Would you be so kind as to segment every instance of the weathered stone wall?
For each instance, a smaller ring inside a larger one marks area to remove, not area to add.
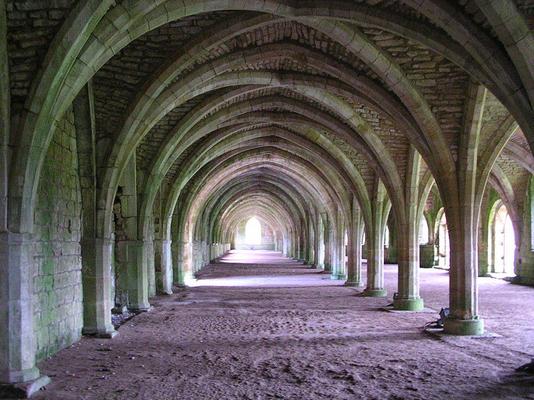
[[[81,255],[80,241],[81,237],[81,194],[78,175],[78,162],[73,111],[69,110],[59,124],[47,154],[42,170],[35,213],[35,228],[36,240],[34,258],[34,308],[35,322],[34,327],[37,349],[37,358],[41,360],[80,339],[83,320],[82,299]]]

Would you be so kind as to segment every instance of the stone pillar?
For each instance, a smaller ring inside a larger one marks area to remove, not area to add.
[[[367,285],[364,294],[371,297],[383,297],[388,293],[384,287],[383,254],[383,246],[382,244],[383,236],[380,232],[380,227],[373,227],[368,237],[367,244],[368,257],[367,262]]]
[[[319,224],[314,221],[312,221],[314,227],[313,244],[313,254],[312,267],[317,268],[321,267],[320,266],[319,253],[320,255],[320,241]],[[316,217],[315,220],[317,219]]]
[[[469,89],[464,120],[464,128],[460,140],[457,168],[458,172],[458,199],[447,197],[444,201],[450,239],[451,266],[450,271],[450,313],[444,324],[444,330],[448,333],[462,335],[481,335],[484,331],[484,322],[478,315],[478,289],[477,285],[478,265],[477,241],[478,237],[478,220],[480,209],[480,199],[476,199],[476,187],[478,152],[478,144],[486,95],[486,89],[482,86],[471,82]]]
[[[478,276],[488,276],[488,274],[494,271],[494,258],[495,246],[493,245],[495,232],[494,230],[495,226],[494,222],[495,218],[494,212],[497,212],[498,196],[491,190],[485,190],[480,212],[479,219],[477,252],[478,250]],[[514,258],[517,260],[517,253]]]
[[[7,232],[8,206],[8,186],[10,150],[9,145],[10,134],[11,114],[10,106],[11,102],[10,97],[10,84],[9,79],[7,43],[7,32],[6,7],[5,0],[0,0],[0,232]]]
[[[157,290],[158,294],[163,294],[167,295],[172,294],[172,279],[173,279],[171,241],[169,240],[157,240],[154,245],[159,249],[156,253],[160,256],[156,258],[156,263],[155,268],[156,274]]]
[[[146,253],[149,249],[147,242],[136,240],[124,242],[126,249],[126,259],[124,260],[126,267],[128,279],[128,308],[133,311],[147,311],[151,308],[148,299],[148,266],[146,262]]]
[[[0,232],[0,305],[0,326],[0,377],[0,395],[15,393],[31,394],[50,381],[48,377],[40,375],[40,372],[35,363],[35,347],[33,327],[33,280],[32,261],[33,247],[30,235],[5,232]],[[17,388],[11,386],[15,384],[24,384]]]
[[[344,226],[343,216],[341,212],[339,212],[337,218],[337,222],[334,233],[334,239],[335,259],[334,257],[335,262],[333,262],[331,279],[344,280],[346,279],[345,257],[346,250],[345,248],[344,231],[345,231]]]
[[[397,231],[397,230],[394,226],[388,226],[389,232],[389,238],[387,246],[384,246],[384,255],[385,263],[392,264],[396,264],[399,262],[398,255]]]
[[[82,241],[82,250],[83,270],[82,274],[83,282],[84,316],[84,321],[83,334],[106,338],[113,338],[117,333],[111,323],[111,310],[113,307],[113,300],[111,296],[113,240],[97,238]]]
[[[406,174],[407,180],[405,207],[404,221],[400,223],[396,220],[396,228],[390,230],[390,234],[397,236],[395,240],[390,240],[390,242],[396,242],[398,247],[398,292],[393,303],[395,309],[409,311],[421,311],[424,307],[423,301],[420,296],[419,284],[419,225],[420,227],[419,197],[420,156],[412,146],[410,153],[410,157],[408,161],[408,166]]]
[[[173,284],[177,286],[181,287],[185,286],[184,282],[183,259],[183,251],[184,242],[173,242],[171,246],[172,254],[173,280]]]
[[[420,296],[419,284],[419,251],[417,225],[415,222],[409,221],[406,234],[399,238],[399,244],[402,246],[399,253],[398,282],[398,291],[397,295],[394,299],[394,308],[398,310],[411,311],[421,311],[424,307],[424,303]]]
[[[147,282],[148,284],[147,289],[148,293],[148,297],[152,297],[156,295],[157,290],[156,289],[156,272],[155,268],[156,258],[154,246],[154,241],[149,239],[143,242],[143,263],[146,264],[147,274]]]
[[[419,246],[420,250],[420,268],[432,268],[437,263],[435,263],[437,248],[435,244],[424,244]]]
[[[367,250],[368,254],[367,263],[367,285],[364,291],[364,295],[371,297],[383,297],[388,293],[384,287],[384,261],[383,252],[384,248],[383,243],[384,224],[385,190],[381,182],[377,182],[372,202],[372,226],[367,227]]]
[[[303,253],[304,255],[303,246],[303,239],[301,234],[300,236],[297,232],[295,235],[296,247],[296,251],[295,258],[300,261],[301,260],[303,260]]]
[[[362,242],[363,220],[359,206],[358,206],[356,198],[353,198],[352,211],[352,220],[349,225],[348,240],[348,274],[346,284],[345,286],[362,287],[363,283],[361,277],[362,247]]]
[[[521,241],[519,244],[518,259],[516,263],[516,272],[517,276],[514,280],[515,283],[530,285],[534,285],[534,253],[532,250],[534,242],[533,238],[534,230],[534,178],[531,176],[526,197],[522,219]]]
[[[180,241],[175,244],[173,242],[173,249],[175,260],[176,260],[173,264],[174,269],[173,274],[174,284],[178,286],[186,286],[188,281],[193,280],[193,247],[192,243]]]
[[[112,291],[113,271],[113,239],[97,238],[96,179],[96,134],[94,108],[94,99],[91,80],[80,92],[74,101],[73,106],[79,167],[79,172],[82,204],[81,249],[83,293],[83,312],[84,324],[82,334],[105,338],[112,338],[117,334],[111,322],[111,311],[113,307]]]
[[[313,268],[314,266],[314,252],[315,236],[313,228],[313,221],[311,217],[308,217],[307,222],[307,231],[306,254],[306,264]]]
[[[331,225],[331,222],[327,219],[324,225],[324,242],[325,252],[324,261],[324,271],[330,272],[332,269],[333,255],[332,251],[333,233]]]

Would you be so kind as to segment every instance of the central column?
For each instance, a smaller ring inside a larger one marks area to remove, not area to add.
[[[126,258],[124,262],[126,266],[128,281],[128,308],[133,311],[147,311],[151,308],[148,299],[148,266],[146,262],[148,247],[144,241],[138,240],[132,240],[130,241],[125,241],[124,243],[126,250]]]
[[[83,262],[82,267],[84,310],[84,319],[83,334],[88,335],[105,338],[112,338],[117,334],[111,322],[111,310],[113,307],[113,302],[111,296],[113,241],[109,239],[95,238],[91,239],[83,240],[81,245]]]
[[[413,311],[418,311],[422,310],[424,305],[419,293],[419,228],[423,210],[419,210],[418,203],[419,196],[420,156],[413,147],[410,150],[410,157],[406,174],[407,179],[406,220],[401,223],[396,222],[399,233],[397,236],[398,258],[398,295],[394,300],[394,308],[398,310]]]
[[[345,231],[344,226],[343,215],[341,211],[339,211],[337,217],[337,221],[334,232],[334,243],[333,243],[335,250],[333,259],[334,259],[331,278],[339,280],[346,280],[345,260],[346,256],[345,241]]]
[[[367,232],[367,249],[368,253],[367,266],[367,286],[363,294],[370,297],[382,297],[386,296],[387,292],[384,286],[384,237],[386,206],[385,194],[385,189],[382,183],[377,180],[375,187],[372,205],[372,226],[368,227]]]
[[[171,240],[155,240],[154,243],[155,253],[155,263],[154,268],[156,276],[156,288],[158,294],[172,294],[172,263]]]
[[[331,272],[332,270],[332,264],[333,260],[332,247],[333,237],[332,224],[328,217],[326,219],[324,225],[324,271]]]
[[[478,289],[477,285],[478,269],[478,253],[477,249],[478,225],[482,196],[477,196],[478,158],[478,151],[481,127],[486,96],[486,89],[475,82],[471,82],[467,99],[464,121],[464,128],[461,135],[457,165],[458,173],[458,198],[447,197],[444,203],[449,230],[450,242],[450,313],[444,324],[445,332],[460,335],[481,335],[484,331],[484,321],[478,317]]]
[[[362,242],[363,220],[356,198],[353,198],[352,219],[349,229],[348,238],[348,275],[346,283],[346,286],[360,287],[364,285],[361,278]]]

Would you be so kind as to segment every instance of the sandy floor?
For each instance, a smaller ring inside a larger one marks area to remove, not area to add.
[[[388,300],[359,297],[354,289],[342,287],[326,275],[289,260],[282,260],[269,253],[254,253],[253,265],[244,264],[244,253],[239,253],[221,263],[205,269],[195,287],[153,300],[154,310],[136,317],[120,328],[120,334],[113,340],[85,339],[39,365],[42,371],[54,380],[36,399],[304,399],[495,399],[534,398],[534,377],[515,373],[514,368],[534,358],[534,289],[511,285],[499,280],[488,278],[481,279],[481,312],[490,330],[502,337],[480,339],[430,336],[421,332],[421,326],[436,317],[434,313],[403,313],[382,311]],[[447,272],[438,270],[422,270],[422,293],[429,307],[438,309],[447,303]],[[396,266],[386,266],[386,282],[391,295],[395,287]]]

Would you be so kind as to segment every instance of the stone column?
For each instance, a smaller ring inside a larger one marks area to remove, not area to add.
[[[390,226],[386,224],[389,230],[389,239],[387,247],[385,245],[384,252],[384,258],[386,263],[391,264],[398,264],[399,260],[399,255],[398,257],[399,248],[398,250],[399,245],[397,237],[397,230],[395,226]]]
[[[348,241],[348,274],[346,284],[345,286],[362,287],[363,283],[361,277],[362,247],[362,242],[363,220],[360,209],[355,198],[353,198],[352,213],[352,218],[350,226],[349,224]]]
[[[307,237],[308,239],[306,243],[306,264],[313,268],[314,266],[314,252],[315,236],[313,228],[313,220],[310,215],[309,217],[308,215],[307,224]]]
[[[150,309],[150,305],[148,301],[149,287],[148,256],[153,257],[153,245],[148,241],[139,240],[138,226],[137,183],[136,164],[135,157],[131,156],[121,178],[120,184],[121,192],[117,194],[119,202],[117,207],[119,211],[120,222],[122,227],[121,238],[117,240],[117,254],[119,278],[117,282],[117,289],[125,291],[127,298],[127,307],[134,311],[146,311]],[[151,262],[150,268],[154,267]]]
[[[157,286],[156,279],[156,272],[155,268],[156,266],[154,242],[153,240],[148,239],[143,241],[143,263],[146,264],[147,276],[147,284],[148,297],[152,297],[156,295],[157,291],[156,286]]]
[[[111,297],[112,267],[112,253],[113,241],[110,239],[95,238],[82,241],[83,279],[84,321],[83,334],[106,338],[113,338],[117,333],[111,323],[111,310],[113,307],[113,301]]]
[[[366,241],[368,254],[367,263],[367,285],[364,291],[364,295],[371,297],[383,297],[388,293],[384,287],[384,256],[383,252],[384,248],[383,243],[384,235],[384,219],[385,197],[386,195],[384,185],[380,182],[376,182],[373,199],[371,203],[372,207],[372,226],[367,227]]]
[[[345,232],[343,217],[342,213],[338,211],[337,222],[335,229],[334,234],[335,261],[332,267],[332,272],[331,279],[346,280],[345,259],[345,255],[346,251],[345,249],[344,230]]]
[[[113,257],[113,239],[97,237],[97,219],[96,198],[97,194],[96,177],[96,134],[94,108],[94,99],[91,80],[80,92],[73,103],[74,119],[76,130],[76,140],[79,164],[79,172],[82,204],[81,251],[82,260],[83,314],[84,319],[83,334],[104,338],[112,338],[117,334],[111,322],[111,311],[113,307],[112,291]]]
[[[146,253],[149,249],[147,242],[136,240],[131,241],[125,241],[124,244],[126,248],[126,259],[124,260],[126,268],[128,280],[128,308],[133,311],[147,311],[151,308],[148,299],[148,266],[145,261],[147,256]]]
[[[486,89],[482,86],[472,82],[469,88],[464,120],[464,128],[460,140],[457,168],[458,174],[458,201],[448,198],[444,203],[450,238],[451,265],[450,272],[450,315],[445,321],[444,328],[447,333],[463,335],[481,335],[484,330],[484,322],[478,315],[478,289],[477,285],[478,267],[478,254],[477,250],[478,230],[478,222],[481,199],[476,198],[476,183],[479,139],[486,94]]]
[[[324,271],[330,272],[332,269],[333,256],[332,249],[333,234],[331,224],[331,222],[327,219],[324,225],[324,242],[325,252],[324,261]]]
[[[10,106],[11,102],[10,97],[10,87],[8,66],[7,37],[6,5],[4,0],[0,0],[0,232],[7,232],[8,206],[8,185],[10,150],[9,145],[10,133],[11,113]]]
[[[432,268],[435,264],[436,249],[436,245],[434,244],[423,244],[419,246],[420,250],[420,267],[423,268]]]
[[[519,262],[516,262],[516,271],[517,275],[513,282],[529,285],[534,285],[534,252],[532,252],[532,246],[534,242],[532,236],[534,233],[534,178],[531,176],[529,184],[522,217],[523,218],[522,222],[521,241],[519,244]]]
[[[320,262],[319,258],[320,250],[320,240],[319,225],[317,222],[317,218],[314,218],[312,221],[314,227],[313,244],[313,256],[312,267],[315,268],[320,268]]]
[[[184,283],[183,258],[183,252],[184,242],[173,242],[171,246],[172,254],[173,280],[173,284],[182,288],[185,284]]]
[[[388,293],[384,287],[383,254],[383,244],[382,246],[383,235],[380,231],[380,227],[372,227],[369,233],[367,243],[368,258],[367,261],[367,285],[364,294],[371,297],[383,297]]]
[[[398,257],[398,292],[393,303],[395,309],[409,311],[419,311],[424,308],[423,301],[420,297],[419,282],[419,224],[421,216],[419,212],[419,196],[420,156],[412,146],[410,153],[406,175],[407,179],[406,196],[405,219],[402,223],[396,222],[399,232],[396,242],[399,248]],[[389,231],[394,233],[397,229]]]
[[[176,260],[173,263],[174,270],[173,275],[174,284],[181,287],[186,286],[188,281],[190,281],[193,277],[193,247],[192,243],[180,241],[173,244],[173,258]]]
[[[0,375],[0,395],[19,393],[25,395],[30,395],[50,381],[48,377],[40,375],[40,372],[35,363],[35,347],[33,327],[33,278],[32,263],[33,247],[31,238],[29,234],[19,234],[7,232],[0,232],[0,305],[0,327]],[[13,387],[15,383],[23,386]]]
[[[169,240],[160,240],[155,243],[159,248],[158,252],[160,255],[159,259],[159,263],[156,268],[157,274],[156,278],[158,285],[158,294],[172,294],[172,278],[173,280],[172,252],[171,248],[172,242]]]

